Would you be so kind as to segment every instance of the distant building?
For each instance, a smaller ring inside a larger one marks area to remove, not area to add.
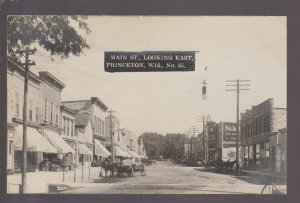
[[[275,172],[280,172],[281,170],[282,157],[285,157],[286,153],[286,133],[281,133],[286,129],[287,123],[287,115],[286,108],[278,108],[274,107],[274,99],[271,98],[255,106],[252,106],[252,110],[246,110],[246,112],[241,114],[241,141],[243,152],[243,163],[245,168],[249,168],[268,169]]]
[[[81,150],[79,148],[79,154],[84,157],[85,162],[89,165],[90,162],[94,159],[99,159],[99,157],[107,156],[103,153],[101,153],[101,150],[96,150],[95,145],[100,145],[99,148],[102,148],[105,143],[105,130],[106,126],[105,122],[106,112],[108,108],[99,98],[95,97],[91,97],[91,99],[89,100],[64,101],[61,103],[68,108],[71,109],[77,113],[75,120],[76,133],[80,136],[84,136],[84,145],[82,142],[80,146]],[[89,156],[91,155],[89,151],[91,151],[94,156]],[[81,162],[82,162],[81,158],[79,157]]]

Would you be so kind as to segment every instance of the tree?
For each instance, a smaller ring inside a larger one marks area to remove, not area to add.
[[[78,56],[82,53],[84,49],[89,49],[90,47],[87,43],[85,38],[80,35],[78,31],[83,30],[87,35],[91,32],[86,21],[88,17],[86,16],[9,16],[7,20],[8,21],[7,34],[8,53],[8,57],[16,62],[18,56],[14,53],[17,51],[22,50],[34,43],[38,43],[40,47],[44,48],[52,54],[50,55],[55,55],[59,56],[63,58],[69,57],[70,53],[76,56]],[[78,27],[80,29],[75,29]]]
[[[147,133],[143,133],[139,138],[140,140],[141,138],[143,139],[143,143],[148,157],[157,159],[162,155],[163,155],[164,146],[165,138],[163,135],[157,133],[149,132],[145,132]]]

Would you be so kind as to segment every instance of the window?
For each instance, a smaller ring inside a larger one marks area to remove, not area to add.
[[[35,107],[35,118],[36,122],[39,122],[39,108],[37,107]]]
[[[9,155],[11,155],[13,150],[13,141],[10,140],[9,143]]]
[[[59,107],[60,106],[56,105],[56,116],[55,123],[58,124],[59,111]]]
[[[105,127],[104,122],[102,119],[102,133],[104,136],[104,131]]]
[[[94,116],[94,130],[96,133],[96,116]]]
[[[15,110],[16,117],[17,116],[21,115],[20,114],[19,109],[19,95],[17,92],[15,96],[16,96]]]
[[[32,111],[32,99],[30,99],[29,102],[29,119],[31,122],[33,118]]]
[[[69,119],[67,119],[67,135],[69,135]]]
[[[47,99],[45,99],[44,108],[45,108],[44,111],[44,120],[47,121],[47,108],[48,102],[47,104]]]
[[[71,121],[71,136],[73,136],[73,123],[74,123],[72,119]]]
[[[63,117],[63,130],[65,136],[66,134],[66,119],[67,118]]]
[[[269,124],[270,120],[269,122],[269,116],[267,116],[266,119],[266,131],[269,132],[270,132],[270,122]]]
[[[51,101],[51,105],[50,110],[51,111],[50,114],[50,121],[52,124],[53,120],[53,103]]]
[[[103,134],[101,133],[102,131],[102,126],[101,119],[99,119],[99,134]]]

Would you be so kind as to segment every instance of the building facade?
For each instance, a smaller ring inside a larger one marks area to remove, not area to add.
[[[64,106],[60,106],[61,117],[60,122],[61,120],[62,131],[61,135],[62,137],[74,151],[76,153],[70,155],[68,158],[68,160],[69,162],[78,163],[78,143],[80,139],[79,139],[78,135],[75,130],[75,122],[76,112]]]
[[[277,173],[281,169],[280,163],[282,159],[282,153],[286,151],[284,143],[281,143],[280,139],[273,139],[278,137],[279,131],[282,129],[286,129],[287,123],[287,119],[286,108],[278,108],[274,107],[274,99],[271,98],[255,106],[252,106],[252,110],[246,110],[246,112],[241,114],[241,141],[243,152],[243,163],[244,167],[249,168],[268,169]]]
[[[19,130],[23,123],[23,112],[24,90],[24,70],[21,68],[12,64],[10,64],[7,70],[7,133],[7,169],[17,169],[21,168],[22,152],[22,146],[20,142],[16,142],[17,138],[16,136],[23,132],[17,132],[17,126]],[[40,100],[41,90],[40,86],[41,82],[40,78],[31,72],[29,72],[28,87],[27,118],[28,124],[28,128],[32,128],[36,130],[40,130],[40,114],[41,102]],[[41,157],[43,152],[36,152],[28,151],[28,170],[35,170],[36,166],[33,164],[37,156]]]
[[[27,103],[27,158],[27,171],[34,171],[41,170],[41,165],[42,161],[56,159],[61,159],[67,154],[75,153],[62,138],[60,134],[62,133],[60,117],[61,92],[65,85],[60,81],[48,72],[39,72],[39,76],[29,71]],[[15,65],[9,64],[7,71],[8,84],[7,119],[8,151],[7,155],[8,161],[8,169],[21,169],[23,160],[23,123],[24,79],[24,69]]]
[[[84,158],[83,158],[87,164],[85,165],[90,165],[90,162],[95,159],[99,159],[100,154],[97,153],[97,150],[95,150],[95,138],[99,144],[104,145],[105,141],[106,123],[105,125],[106,112],[109,108],[98,98],[92,96],[90,100],[65,101],[63,100],[62,105],[70,109],[71,109],[77,113],[75,120],[75,125],[76,131],[78,136],[84,138],[84,145],[81,141],[80,145],[81,151],[79,148],[79,153],[85,153],[85,155],[81,154]],[[92,156],[90,156],[90,151],[92,152]],[[84,151],[85,146],[87,148]]]

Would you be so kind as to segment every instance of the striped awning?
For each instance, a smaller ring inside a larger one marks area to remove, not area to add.
[[[63,153],[63,154],[67,153],[71,153],[75,154],[74,150],[70,147],[68,143],[56,132],[53,132],[48,130],[44,130],[44,132],[45,136],[52,145],[56,148],[58,153]]]
[[[100,142],[100,141],[96,139],[94,140],[95,142],[95,153],[97,156],[106,157],[110,156],[111,154]]]
[[[56,149],[48,142],[46,138],[45,138],[39,133],[37,129],[30,127],[27,126],[27,145],[26,149],[29,151],[41,152],[50,153],[57,153],[57,149]],[[14,142],[15,146],[15,150],[22,150],[23,144],[23,127],[22,125],[18,125],[16,128],[15,138]]]
[[[128,150],[127,149],[127,153],[131,155],[132,157],[137,158],[141,158],[140,155],[139,156],[136,152]]]
[[[80,154],[93,155],[92,151],[88,148],[85,146],[87,145],[81,144],[79,142],[78,147],[78,153]]]
[[[124,150],[120,147],[118,146],[116,146],[114,147],[116,156],[124,157],[129,158],[133,156],[130,155]]]

